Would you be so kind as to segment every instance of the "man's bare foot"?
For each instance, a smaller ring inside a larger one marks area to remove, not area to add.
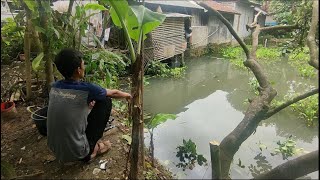
[[[111,149],[111,145],[113,145],[109,142],[111,141],[106,140],[108,141],[101,141],[99,140],[96,145],[92,154],[91,155],[91,159],[92,159],[98,155],[102,154],[106,152]]]

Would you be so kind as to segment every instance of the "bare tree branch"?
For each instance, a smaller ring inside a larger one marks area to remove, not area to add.
[[[250,25],[254,25],[258,23],[257,22],[259,16],[262,12],[263,11],[259,11],[257,15],[256,13],[253,23]]]
[[[264,119],[267,119],[280,111],[284,109],[292,104],[293,104],[308,97],[318,93],[319,91],[318,87],[317,89],[314,89],[308,92],[298,96],[282,104],[277,107],[270,110],[266,113]]]
[[[319,151],[317,150],[292,160],[290,160],[265,173],[260,175],[253,179],[295,179],[300,177],[306,174],[308,174],[318,170],[319,168],[319,162],[318,164],[319,156]]]
[[[243,49],[246,55],[247,59],[249,59],[249,50],[246,45],[238,35],[233,28],[229,21],[222,16],[219,12],[214,9],[213,9],[206,4],[207,3],[201,2],[196,2],[198,3],[202,6],[210,10],[217,16],[219,20],[225,24],[228,29],[233,36],[238,42]]]
[[[315,40],[315,35],[318,25],[319,17],[318,12],[319,14],[318,4],[319,4],[318,0],[314,0],[313,3],[312,17],[310,29],[307,38],[307,44],[310,50],[310,59],[309,64],[318,70],[319,70],[319,50]]]
[[[276,25],[278,26],[263,27],[259,29],[262,31],[269,31],[273,30],[271,31],[284,30],[290,30],[297,29],[300,27],[296,25]]]
[[[253,72],[261,88],[260,95],[263,88],[272,88],[269,83],[266,75],[260,65],[256,60],[256,53],[258,46],[258,39],[260,32],[260,26],[257,22],[258,16],[259,18],[260,13],[256,14],[254,22],[251,24],[246,26],[249,27],[252,31],[252,48],[250,52],[250,58],[245,61],[244,64],[247,67]]]

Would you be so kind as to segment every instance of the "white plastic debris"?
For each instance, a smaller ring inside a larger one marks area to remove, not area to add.
[[[98,168],[94,168],[93,173],[93,175],[97,175],[101,170]]]
[[[21,150],[25,150],[26,147],[25,146],[21,148]]]
[[[106,160],[100,160],[99,163],[100,164],[99,168],[102,170],[106,170],[106,164],[109,162]]]

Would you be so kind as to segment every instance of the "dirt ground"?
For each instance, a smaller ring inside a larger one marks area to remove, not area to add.
[[[16,102],[16,107],[17,113],[14,118],[4,118],[2,112],[1,117],[1,178],[32,179],[126,179],[129,170],[130,164],[127,165],[127,160],[130,147],[127,142],[121,136],[125,134],[130,134],[130,129],[120,122],[124,119],[122,115],[113,110],[112,117],[115,119],[112,124],[116,127],[104,133],[103,140],[110,140],[112,147],[110,151],[105,154],[99,156],[89,163],[78,162],[63,164],[56,161],[54,156],[47,146],[47,137],[40,135],[35,124],[31,118],[31,113],[27,111],[27,107],[31,105],[42,107],[46,104],[46,100],[39,94],[36,99],[27,103],[20,100]],[[139,175],[140,178],[147,177],[144,179],[172,179],[171,173],[158,163],[156,163],[156,167],[151,167],[150,158],[146,156],[146,164],[144,172]],[[1,90],[7,86],[2,83],[7,80],[12,81],[11,77],[4,78],[5,69],[12,69],[12,67],[1,68]],[[101,160],[106,162],[106,171],[99,168]],[[9,177],[7,171],[9,166],[13,167],[14,171],[9,170]]]
[[[52,153],[47,146],[47,137],[39,134],[37,129],[30,116],[30,114],[23,105],[16,104],[17,113],[15,119],[9,119],[1,118],[1,161],[6,161],[14,167],[15,171],[14,178],[49,179],[104,179],[125,179],[127,176],[126,167],[129,148],[128,142],[120,137],[124,134],[130,134],[129,129],[119,122],[120,117],[113,113],[113,117],[116,119],[113,123],[116,127],[104,133],[103,138],[105,140],[109,140],[112,144],[112,149],[107,153],[99,156],[88,164],[89,163],[78,162],[63,164],[56,161]],[[150,167],[149,157],[147,160],[147,171],[152,174],[158,179],[171,179],[170,173],[158,165],[154,168]],[[108,160],[106,170],[99,169],[99,160]],[[5,177],[2,170],[1,172],[1,179]]]

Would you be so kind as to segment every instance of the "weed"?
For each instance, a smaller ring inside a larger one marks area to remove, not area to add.
[[[283,160],[288,159],[288,157],[290,157],[298,153],[304,149],[300,148],[296,148],[296,142],[290,137],[282,143],[281,143],[280,139],[277,143],[278,147],[274,149],[275,154],[272,153],[271,155],[273,155],[281,153],[283,158]]]
[[[177,147],[178,151],[176,155],[176,157],[178,157],[180,161],[181,162],[176,165],[178,168],[182,168],[184,172],[188,167],[191,171],[195,166],[196,161],[200,166],[205,165],[205,166],[207,165],[207,161],[206,158],[203,157],[203,155],[199,155],[196,151],[196,144],[190,139],[187,141],[183,139],[183,145]]]
[[[249,83],[248,84],[250,85],[252,92],[253,90],[255,94],[258,95],[259,95],[259,93],[257,89],[258,89],[259,85],[259,84],[256,78],[254,77],[253,77],[249,79]]]
[[[315,76],[316,75],[315,71],[316,72],[314,68],[308,64],[308,61],[310,57],[309,54],[309,49],[305,47],[301,50],[297,52],[293,53],[289,55],[289,63],[298,70],[300,76],[304,77],[308,77],[310,78]]]

